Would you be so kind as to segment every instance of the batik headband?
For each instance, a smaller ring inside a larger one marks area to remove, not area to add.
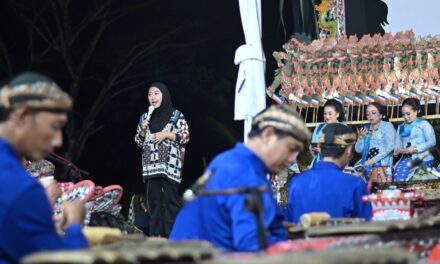
[[[55,165],[49,161],[43,159],[43,160],[36,161],[32,161],[26,168],[27,172],[33,176],[34,177],[36,177],[53,176],[55,171]]]
[[[71,109],[72,105],[72,101],[69,95],[63,91],[54,83],[43,81],[38,81],[28,84],[22,84],[12,87],[4,86],[0,91],[0,106],[9,109],[25,106],[32,109],[40,110],[67,111]]]
[[[349,145],[354,145],[356,142],[357,138],[356,134],[352,133],[348,133],[340,135],[334,135],[329,137],[329,135],[327,135],[327,138],[325,133],[321,134],[321,135],[318,143],[325,144],[333,144],[340,145],[345,147]],[[328,131],[327,134],[329,133]]]
[[[279,105],[272,105],[253,119],[252,126],[262,130],[267,127],[273,127],[273,128],[286,133],[306,143],[310,140],[311,136],[310,132],[305,125],[303,120],[296,112],[293,108],[289,106]]]

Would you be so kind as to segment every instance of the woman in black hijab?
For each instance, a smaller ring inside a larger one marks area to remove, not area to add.
[[[135,141],[139,146],[143,148],[142,155],[143,178],[146,188],[145,199],[150,219],[148,235],[155,236],[168,237],[179,209],[179,205],[178,188],[181,181],[181,173],[185,150],[185,145],[189,140],[189,134],[188,125],[182,113],[173,107],[170,95],[166,86],[163,83],[157,82],[150,85],[148,92],[149,110],[141,116],[137,129],[137,133],[135,137]]]

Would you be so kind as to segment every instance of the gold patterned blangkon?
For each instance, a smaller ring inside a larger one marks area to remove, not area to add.
[[[69,95],[60,89],[57,84],[43,81],[38,81],[30,84],[23,84],[12,87],[4,86],[0,91],[0,106],[9,109],[25,106],[31,109],[40,110],[46,110],[67,111],[71,109],[72,105],[72,101]]]
[[[354,145],[356,142],[357,138],[356,134],[352,133],[346,133],[348,134],[339,135],[335,135],[332,144],[340,145],[345,147],[349,145]],[[320,136],[319,143],[323,144],[326,143],[325,140],[325,135],[324,133]]]
[[[296,112],[293,107],[286,105],[272,105],[264,111],[259,114],[254,118],[252,123],[252,127],[258,127],[259,130],[262,130],[267,127],[272,127],[277,130],[284,132],[291,135],[296,138],[302,141],[307,145],[310,140],[311,136],[310,132],[306,126],[304,121]]]

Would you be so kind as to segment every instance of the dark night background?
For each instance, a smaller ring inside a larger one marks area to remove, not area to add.
[[[69,150],[78,148],[78,141],[72,140],[57,152],[72,158],[77,165],[91,174],[86,177],[101,185],[118,184],[124,186],[124,206],[133,192],[142,192],[140,149],[134,143],[135,130],[140,115],[148,109],[147,89],[150,82],[163,81],[170,90],[175,107],[183,112],[189,124],[190,133],[183,173],[182,191],[202,173],[204,165],[220,152],[233,146],[234,142],[242,138],[242,122],[233,121],[234,88],[238,67],[233,62],[235,50],[245,42],[240,17],[238,1],[193,0],[189,1],[175,0],[152,1],[132,0],[107,1],[91,0],[42,0],[38,1],[2,0],[0,12],[0,78],[6,79],[25,70],[33,70],[49,75],[68,92],[72,91],[72,79],[81,74],[74,74],[68,65],[81,66],[81,57],[88,55],[89,59],[82,70],[75,102],[76,107],[72,117],[76,126],[91,124],[87,131],[99,127],[96,133],[90,135],[84,143],[83,152],[72,154]],[[285,34],[280,19],[280,1],[262,0],[263,37],[262,41],[266,56],[266,84],[270,85],[276,65],[271,54],[282,46],[295,31],[303,31],[303,26],[298,24],[297,0],[285,1],[284,8]],[[379,32],[375,21],[375,0],[346,0],[347,34],[359,34]],[[102,104],[102,108],[93,108],[93,104],[99,101],[99,93],[117,72],[113,69],[119,65],[127,65],[131,68],[112,84],[109,96],[118,91],[127,90]],[[63,46],[62,41],[70,30],[81,26],[84,18],[105,7],[104,12],[96,15],[72,43]],[[133,54],[131,48],[151,47],[136,60],[125,64]],[[110,20],[89,57],[88,48],[93,42],[93,38]],[[41,35],[53,37],[52,42],[45,39]],[[91,113],[96,114],[91,121],[87,118]],[[303,25],[306,30],[311,25]]]

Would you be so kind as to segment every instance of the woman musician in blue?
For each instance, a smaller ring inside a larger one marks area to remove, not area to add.
[[[356,152],[362,154],[362,159],[357,163],[365,167],[365,171],[364,175],[370,188],[373,182],[391,181],[392,173],[394,141],[395,141],[396,131],[394,127],[388,120],[385,107],[375,101],[367,106],[366,115],[367,118],[370,123],[359,130],[358,137],[355,147]]]
[[[319,124],[315,129],[313,133],[311,142],[310,149],[314,157],[310,165],[310,169],[317,163],[321,160],[320,147],[319,149],[318,143],[321,133],[321,132],[325,127],[328,124],[340,122],[344,121],[344,110],[342,104],[338,101],[334,99],[328,99],[324,105],[324,123]]]
[[[434,130],[430,123],[423,119],[417,117],[420,110],[420,101],[415,98],[406,98],[402,104],[402,114],[405,122],[399,125],[395,141],[394,156],[402,155],[395,167],[394,181],[405,181],[411,172],[407,165],[410,160],[417,158],[426,150],[436,145],[436,139]],[[423,159],[424,166],[429,167],[433,167],[434,163],[434,157],[430,154]]]

